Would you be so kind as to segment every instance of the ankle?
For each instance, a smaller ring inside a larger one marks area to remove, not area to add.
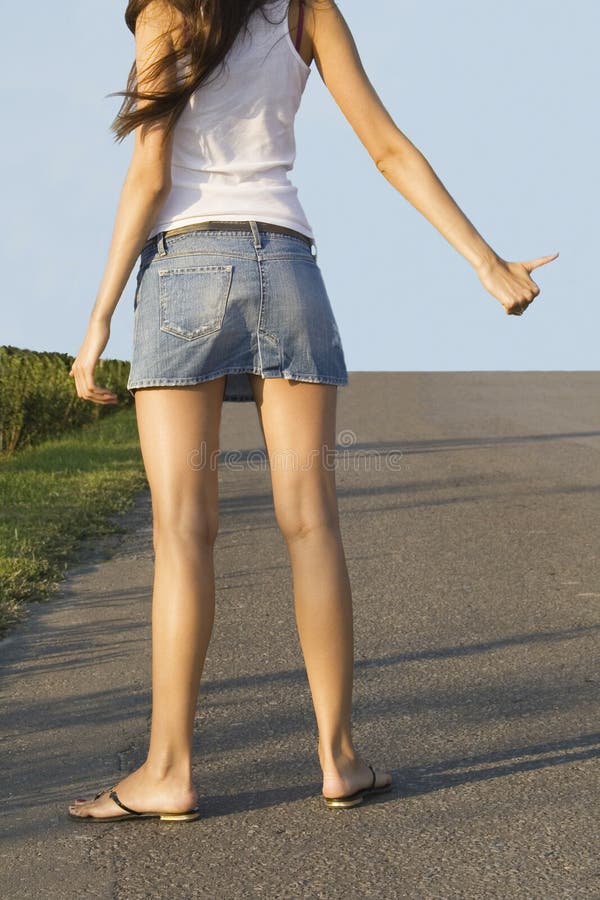
[[[342,771],[355,763],[358,757],[350,739],[332,746],[319,743],[318,748],[318,754],[323,772],[332,771],[337,772]]]
[[[191,762],[187,761],[181,762],[175,762],[169,759],[159,758],[153,758],[149,756],[143,765],[145,772],[152,780],[161,782],[174,782],[185,785],[192,785],[192,777]]]

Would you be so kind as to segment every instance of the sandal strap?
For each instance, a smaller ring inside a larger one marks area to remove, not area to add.
[[[109,795],[112,800],[124,810],[135,815],[141,815],[143,814],[128,807],[121,802],[115,790],[114,789],[110,791]]]
[[[371,783],[370,789],[371,789],[375,786],[376,780],[376,774],[374,768],[369,763],[369,769],[370,767],[373,776],[372,785]]]

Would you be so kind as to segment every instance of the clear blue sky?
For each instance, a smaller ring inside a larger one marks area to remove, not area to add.
[[[507,316],[463,257],[380,175],[313,67],[297,122],[297,162],[292,177],[317,238],[319,261],[340,328],[349,370],[465,370],[598,369],[599,305],[596,272],[600,234],[599,125],[598,112],[600,5],[596,0],[504,0],[503,4],[472,0],[381,0],[376,4],[355,0],[338,2],[355,36],[365,68],[396,123],[424,153],[454,198],[489,243],[506,259],[523,260],[560,251],[560,258],[533,273],[542,293],[523,317]],[[3,8],[5,76],[1,87],[5,127],[2,148],[4,235],[2,242],[3,311],[0,343],[77,354],[106,260],[118,197],[131,154],[132,136],[118,146],[108,128],[121,99],[104,95],[124,88],[135,47],[123,21],[125,2],[65,0],[39,5],[30,14],[16,3]],[[105,357],[130,358],[135,267],[115,313]]]

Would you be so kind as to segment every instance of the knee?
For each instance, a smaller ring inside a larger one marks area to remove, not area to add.
[[[213,547],[218,534],[219,522],[217,510],[201,510],[190,513],[164,512],[155,513],[153,519],[153,538],[154,548],[171,544],[198,547]]]
[[[288,543],[298,541],[315,534],[323,533],[324,531],[337,532],[339,525],[337,510],[333,509],[323,509],[307,513],[305,512],[288,510],[277,514],[277,523],[284,540]]]

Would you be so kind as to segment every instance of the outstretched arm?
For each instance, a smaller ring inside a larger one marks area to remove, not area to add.
[[[485,288],[498,299],[509,314],[520,314],[539,292],[538,286],[529,276],[533,269],[556,258],[558,253],[523,263],[514,263],[503,260],[482,237],[448,192],[423,154],[395,124],[369,80],[361,61],[354,39],[342,14],[333,0],[309,0],[307,26],[311,34],[316,65],[323,80],[336,102],[382,174],[446,239],[474,268]]]

